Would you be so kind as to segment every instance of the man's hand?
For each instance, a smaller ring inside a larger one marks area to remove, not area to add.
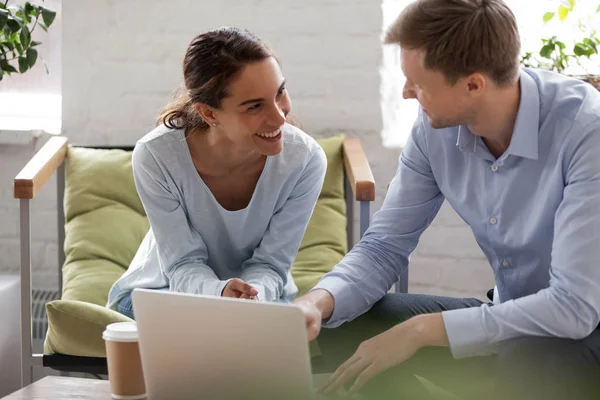
[[[427,346],[448,346],[448,340],[441,313],[414,317],[362,343],[352,357],[339,367],[321,390],[326,394],[334,393],[351,379],[356,378],[348,393],[356,393],[371,379],[380,373],[402,363],[411,357],[421,348]]]
[[[302,310],[305,316],[306,320],[306,328],[307,332],[308,340],[311,341],[317,338],[320,332],[322,320],[322,316],[320,311],[318,309],[312,302],[308,301],[299,301],[294,304]]]
[[[222,292],[222,297],[228,297],[246,299],[255,300],[257,299],[258,291],[254,287],[249,284],[238,278],[235,278],[230,280],[224,288]]]
[[[294,301],[294,304],[302,310],[306,319],[306,326],[308,338],[309,341],[316,339],[320,332],[322,320],[330,317],[333,311],[334,305],[334,300],[332,295],[328,291],[321,289],[312,291]]]

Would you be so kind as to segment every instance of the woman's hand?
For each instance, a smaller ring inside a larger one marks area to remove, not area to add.
[[[222,297],[228,297],[244,299],[257,300],[258,291],[254,287],[249,284],[238,278],[232,278],[225,287],[222,292]]]

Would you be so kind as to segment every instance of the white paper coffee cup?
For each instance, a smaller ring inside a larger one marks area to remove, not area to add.
[[[137,326],[135,322],[122,322],[108,325],[103,333],[103,339],[105,340],[111,396],[115,399],[122,400],[130,400],[143,399],[147,397],[144,380],[138,343]]]

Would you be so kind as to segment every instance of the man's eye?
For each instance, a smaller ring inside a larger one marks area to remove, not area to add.
[[[247,109],[247,111],[251,111],[258,110],[261,106],[261,104],[256,104],[252,106]]]

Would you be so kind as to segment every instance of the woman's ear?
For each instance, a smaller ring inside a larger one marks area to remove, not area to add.
[[[217,123],[216,114],[214,109],[206,104],[202,103],[194,103],[193,105],[194,109],[198,114],[204,121],[206,123],[211,126],[215,126]]]

